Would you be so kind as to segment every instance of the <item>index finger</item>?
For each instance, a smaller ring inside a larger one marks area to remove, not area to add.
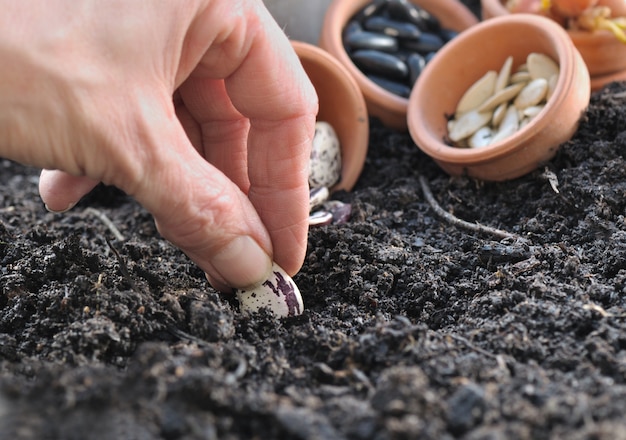
[[[196,74],[206,71],[224,78],[227,92],[235,108],[250,121],[248,141],[248,169],[250,185],[248,196],[269,232],[274,248],[274,260],[292,275],[301,267],[305,255],[308,226],[308,165],[316,115],[318,108],[317,95],[289,41],[260,2],[249,2],[255,5],[243,24],[243,31],[235,31],[221,45],[213,45],[205,55]]]

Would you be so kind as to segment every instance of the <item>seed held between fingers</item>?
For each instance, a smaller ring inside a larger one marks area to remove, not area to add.
[[[269,278],[259,286],[248,290],[236,289],[236,295],[242,312],[250,314],[258,312],[262,309],[266,308],[279,318],[297,316],[303,313],[304,307],[302,297],[298,288],[293,280],[281,267],[274,263],[272,268],[272,272]]]

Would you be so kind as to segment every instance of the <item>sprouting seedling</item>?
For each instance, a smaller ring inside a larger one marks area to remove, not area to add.
[[[242,313],[254,313],[266,308],[278,317],[287,317],[296,316],[302,314],[304,309],[303,301],[299,290],[292,278],[278,265],[274,263],[272,268],[272,272],[269,278],[259,286],[247,290],[239,289],[236,290],[236,294]]]

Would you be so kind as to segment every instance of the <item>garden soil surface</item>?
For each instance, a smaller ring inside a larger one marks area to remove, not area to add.
[[[575,136],[562,146],[555,158],[524,177],[500,184],[450,177],[416,147],[407,134],[390,131],[372,119],[370,148],[362,176],[353,191],[333,196],[353,205],[349,223],[312,228],[306,260],[296,279],[307,308],[302,316],[277,321],[266,312],[244,317],[232,296],[217,293],[184,254],[160,237],[148,212],[115,188],[101,186],[70,212],[57,214],[46,212],[37,194],[38,170],[0,160],[0,439],[542,439],[626,439],[626,84],[613,84],[595,94]],[[510,239],[471,229],[438,215],[423,194],[422,177],[440,206],[457,219],[510,232]],[[109,219],[124,237],[116,237],[105,220]]]

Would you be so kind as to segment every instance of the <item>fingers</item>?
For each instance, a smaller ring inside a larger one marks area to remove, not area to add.
[[[237,184],[243,192],[247,194],[249,186],[247,154],[247,142],[249,127],[249,121],[234,108],[226,92],[223,81],[205,78],[193,77],[184,82],[178,90],[186,110],[199,127],[200,146],[194,143],[199,152],[212,164]]]
[[[201,67],[195,75],[221,70],[225,79],[225,89],[234,108],[250,121],[247,143],[247,171],[250,184],[248,196],[269,233],[274,247],[274,260],[292,276],[299,270],[304,260],[308,227],[308,164],[317,108],[317,97],[293,50],[290,43],[265,10],[258,11],[262,26],[261,30],[253,28],[248,30],[253,33],[242,37],[248,44],[227,44],[210,49],[201,62]],[[234,60],[230,71],[223,60]]]
[[[56,212],[63,212],[72,208],[80,199],[94,188],[99,182],[90,178],[73,176],[64,172],[55,170],[43,170],[40,175],[39,186],[40,195],[47,209]]]
[[[263,282],[271,271],[273,249],[271,240],[257,213],[244,192],[223,173],[205,160],[192,145],[183,128],[169,110],[157,115],[158,109],[164,108],[162,103],[145,106],[151,110],[140,124],[139,131],[149,134],[143,141],[142,151],[146,153],[141,162],[141,172],[133,182],[125,188],[121,188],[134,197],[153,214],[160,232],[164,237],[180,248],[203,270],[215,281],[214,286],[223,290],[226,286],[244,288]],[[154,127],[160,127],[155,133]]]

